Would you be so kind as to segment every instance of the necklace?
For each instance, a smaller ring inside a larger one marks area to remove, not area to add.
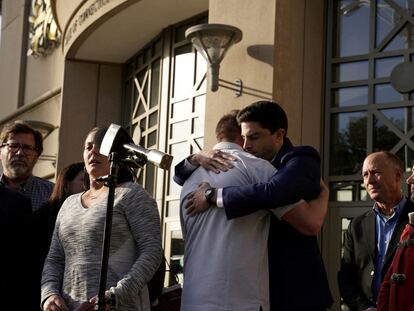
[[[85,195],[88,199],[93,200],[100,198],[105,191],[96,191],[93,195],[92,193],[89,189],[89,192],[85,193]]]
[[[84,208],[88,208],[95,205],[100,203],[103,197],[103,193],[104,194],[107,192],[105,191],[94,191],[96,192],[92,194],[92,193],[89,189],[87,193],[86,191],[81,197],[81,200],[84,207]]]

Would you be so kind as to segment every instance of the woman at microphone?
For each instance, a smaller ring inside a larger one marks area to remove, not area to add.
[[[87,136],[84,145],[83,158],[90,186],[85,192],[70,196],[63,204],[57,218],[50,249],[42,272],[42,306],[44,311],[67,311],[76,309],[86,301],[92,301],[90,306],[81,306],[85,310],[93,310],[99,286],[102,250],[108,193],[108,189],[99,178],[110,173],[110,163],[107,157],[98,152],[107,128],[93,128]],[[110,297],[116,311],[150,311],[150,303],[146,284],[159,266],[162,256],[160,233],[160,220],[155,200],[139,185],[133,182],[133,177],[127,167],[120,166],[117,185],[115,189],[112,230],[108,265],[106,298]]]

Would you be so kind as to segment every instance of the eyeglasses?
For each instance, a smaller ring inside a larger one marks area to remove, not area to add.
[[[7,149],[9,152],[16,153],[20,149],[27,155],[33,155],[38,153],[36,152],[38,152],[36,147],[25,144],[17,143],[3,143],[2,142],[1,147],[7,147]]]

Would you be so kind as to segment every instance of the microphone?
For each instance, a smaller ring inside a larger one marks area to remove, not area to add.
[[[146,149],[142,146],[129,143],[123,145],[124,148],[142,156],[145,156],[147,160],[148,161],[154,164],[162,169],[168,170],[170,168],[173,158],[171,155],[162,152],[157,150],[151,149]]]
[[[160,168],[166,170],[170,168],[173,158],[173,156],[155,149],[147,149],[139,145],[135,144],[133,140],[121,126],[115,124],[111,124],[105,134],[100,147],[100,153],[108,157],[111,152],[117,152],[122,154],[126,158],[135,157],[139,158],[138,165],[141,166],[145,165],[148,161]]]

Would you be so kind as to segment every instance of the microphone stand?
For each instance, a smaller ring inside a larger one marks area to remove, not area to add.
[[[102,260],[100,277],[98,297],[98,311],[105,311],[105,307],[107,302],[105,296],[107,277],[108,266],[110,245],[111,234],[112,228],[113,210],[115,193],[115,188],[117,184],[118,172],[119,168],[119,164],[122,160],[119,158],[119,154],[115,152],[111,152],[109,156],[110,167],[110,171],[109,175],[102,177],[98,179],[104,181],[104,185],[109,188],[107,203],[106,219],[104,231],[104,236],[102,250]]]

